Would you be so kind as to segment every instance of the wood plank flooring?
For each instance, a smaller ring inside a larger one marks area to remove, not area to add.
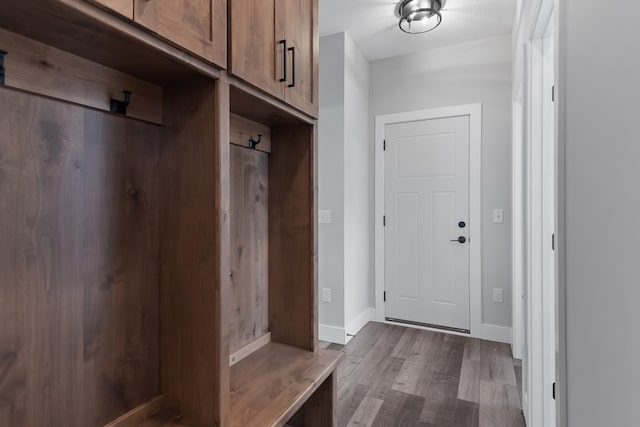
[[[338,368],[338,426],[391,427],[395,426],[438,427],[524,427],[517,377],[509,345],[441,333],[370,322],[345,347],[335,344],[321,343],[321,346],[337,350],[342,350],[345,354]]]

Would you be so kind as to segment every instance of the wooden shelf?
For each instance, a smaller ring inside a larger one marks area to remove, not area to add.
[[[280,426],[287,422],[334,371],[342,353],[335,351],[323,349],[316,352],[311,352],[279,343],[270,343],[230,368],[230,401],[229,416],[230,426],[245,427],[257,427]]]

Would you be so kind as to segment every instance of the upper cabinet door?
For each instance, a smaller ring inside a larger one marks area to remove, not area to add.
[[[319,49],[317,12],[318,8],[317,0],[285,0],[285,18],[287,39],[289,43],[288,48],[288,62],[290,69],[285,96],[286,102],[316,118],[318,114],[318,57]]]
[[[93,0],[94,2],[118,13],[130,19],[133,19],[133,14],[134,10],[133,0]]]
[[[229,68],[231,73],[251,84],[277,97],[284,99],[284,86],[283,81],[285,74],[284,62],[286,58],[284,23],[284,14],[280,12],[282,0],[230,0],[230,35],[231,39],[229,56],[230,60]]]
[[[203,58],[222,67],[226,67],[226,0],[135,0],[134,17],[135,21],[170,41]]]

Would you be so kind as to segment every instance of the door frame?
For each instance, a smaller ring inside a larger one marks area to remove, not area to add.
[[[552,384],[557,379],[556,357],[558,338],[557,290],[558,254],[552,250],[552,234],[558,235],[558,222],[559,194],[557,165],[558,161],[557,105],[552,102],[552,93],[548,86],[551,79],[558,85],[557,67],[558,63],[556,9],[555,0],[537,0],[532,6],[530,19],[518,49],[524,54],[522,71],[514,76],[524,86],[524,99],[522,117],[524,124],[524,144],[522,155],[525,182],[523,194],[524,226],[519,235],[514,233],[514,244],[522,241],[524,254],[524,273],[523,299],[520,307],[525,314],[523,328],[526,350],[523,354],[523,410],[527,424],[533,426],[555,426],[557,404],[552,397]],[[547,55],[547,47],[553,48],[553,56]],[[550,117],[554,118],[551,128],[547,123]],[[550,155],[555,159],[550,163]],[[514,185],[517,178],[514,174]]]
[[[462,116],[469,116],[469,223],[473,225],[469,230],[470,260],[470,276],[469,280],[470,292],[470,337],[482,338],[482,275],[481,250],[482,246],[481,181],[482,103],[456,106],[381,115],[375,116],[375,149],[374,190],[375,194],[374,219],[375,254],[374,259],[375,321],[389,323],[385,319],[385,304],[384,300],[385,282],[385,269],[384,265],[385,255],[385,248],[383,220],[385,203],[384,166],[384,149],[385,129],[387,125],[416,121],[439,119]],[[433,329],[442,332],[449,332],[438,329]]]

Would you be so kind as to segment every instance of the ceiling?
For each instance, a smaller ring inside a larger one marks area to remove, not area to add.
[[[511,33],[517,0],[448,0],[442,12],[443,19],[441,25],[433,31],[418,35],[405,34],[398,27],[396,12],[398,1],[380,0],[319,0],[319,28],[321,37],[345,31],[360,48],[369,60],[376,60],[409,53],[431,48],[449,45]]]

